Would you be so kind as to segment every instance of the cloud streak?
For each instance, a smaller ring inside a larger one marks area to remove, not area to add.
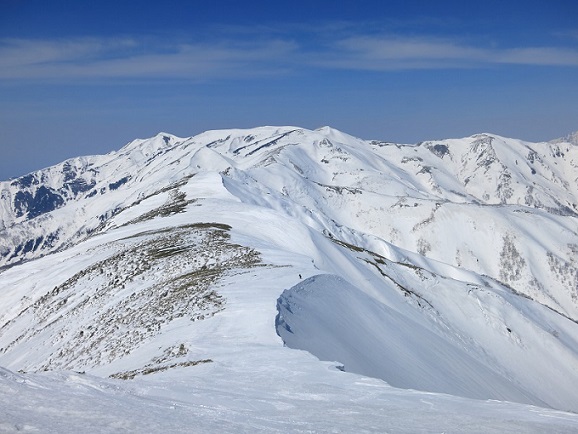
[[[341,36],[318,38],[311,32],[312,41],[299,44],[293,39],[277,33],[273,39],[239,37],[238,42],[232,39],[202,43],[169,43],[151,38],[80,38],[61,40],[0,39],[0,81],[38,80],[162,79],[208,80],[216,78],[251,78],[292,73],[312,69],[338,69],[378,71],[426,69],[480,68],[503,65],[518,65],[560,67],[578,67],[578,50],[561,47],[538,47],[490,48],[464,44],[456,40],[424,37],[374,36]]]
[[[212,78],[237,77],[254,77],[280,73],[286,67],[281,60],[294,54],[296,47],[292,42],[279,40],[250,43],[176,44],[158,43],[154,41],[138,41],[134,39],[90,39],[41,41],[14,39],[0,41],[0,80],[23,80],[112,79],[178,79],[201,80]]]
[[[441,69],[485,67],[499,65],[558,66],[578,67],[578,50],[552,47],[533,47],[500,49],[496,48],[483,48],[461,44],[455,41],[432,38],[370,37],[361,36],[342,39],[336,43],[334,48],[318,58],[318,65],[326,67],[363,70],[374,70],[379,71],[413,69]]]

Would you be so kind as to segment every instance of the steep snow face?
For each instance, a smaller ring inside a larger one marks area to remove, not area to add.
[[[294,127],[265,127],[246,130],[211,131],[186,139],[163,133],[151,139],[135,141],[108,155],[78,158],[0,185],[0,302],[0,365],[15,371],[73,370],[128,380],[175,369],[251,361],[247,349],[285,355],[283,345],[307,350],[321,359],[340,362],[345,370],[381,378],[394,386],[482,399],[508,400],[576,411],[578,383],[578,219],[577,215],[578,153],[572,142],[529,143],[488,134],[408,145],[362,140],[327,127],[312,131]]]
[[[567,363],[578,356],[574,324],[541,305],[524,298],[518,297],[489,282],[484,285],[467,284],[417,269],[407,272],[402,265],[367,254],[359,254],[369,262],[382,259],[372,264],[388,276],[380,289],[387,302],[380,302],[342,278],[334,275],[320,275],[314,276],[283,292],[278,301],[277,331],[289,347],[308,350],[322,360],[339,360],[345,370],[385,379],[391,386],[439,392],[478,399],[493,399],[529,403],[534,405],[577,409],[571,402],[576,398],[576,380],[567,381],[576,377],[575,367]],[[544,389],[543,384],[549,384],[549,392]],[[391,297],[396,292],[404,297]]]

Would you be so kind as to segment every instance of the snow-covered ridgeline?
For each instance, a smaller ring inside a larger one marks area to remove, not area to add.
[[[314,131],[291,127],[265,127],[248,130],[211,131],[184,140],[164,133],[148,140],[138,140],[109,155],[80,158],[0,185],[2,197],[1,264],[9,266],[0,273],[0,365],[15,370],[69,369],[118,378],[140,378],[147,373],[192,371],[209,369],[226,379],[227,365],[251,363],[252,352],[264,351],[256,376],[255,394],[268,387],[259,375],[273,367],[267,355],[284,358],[311,373],[311,367],[282,344],[307,350],[322,359],[338,361],[345,370],[382,378],[392,385],[473,398],[508,400],[577,412],[578,285],[577,160],[576,146],[569,142],[533,144],[488,134],[410,145],[361,140],[327,127]],[[334,387],[341,372],[334,370],[326,381]]]
[[[578,179],[578,147],[568,142],[534,144],[487,134],[467,138],[427,142],[416,145],[402,145],[358,139],[327,127],[314,131],[290,127],[262,127],[257,129],[212,131],[185,140],[163,133],[151,139],[133,141],[119,151],[103,156],[80,158],[0,185],[1,199],[0,265],[9,265],[54,251],[109,227],[111,217],[146,201],[169,200],[167,195],[190,177],[202,173],[218,173],[227,189],[244,201],[275,209],[339,238],[347,236],[348,229],[375,236],[384,241],[445,263],[495,277],[517,290],[573,318],[578,319],[576,304],[578,283],[576,226],[576,215]]]

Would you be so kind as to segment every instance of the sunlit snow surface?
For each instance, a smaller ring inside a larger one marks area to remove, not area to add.
[[[411,145],[363,141],[329,128],[312,131],[289,127],[214,131],[184,140],[167,134],[132,142],[114,154],[76,159],[1,185],[0,257],[5,266],[0,275],[0,431],[94,432],[578,432],[578,415],[561,411],[578,411],[578,229],[576,206],[578,151],[573,143],[534,144],[488,135]]]
[[[493,433],[573,433],[578,429],[578,415],[505,402],[469,400],[456,397],[392,388],[378,380],[340,372],[328,364],[319,362],[306,354],[297,354],[281,349],[246,347],[246,356],[239,352],[233,357],[221,357],[221,362],[136,379],[129,382],[115,381],[73,373],[53,373],[21,375],[0,371],[1,432],[77,433],[82,432],[167,432],[347,432],[438,433],[442,432]]]

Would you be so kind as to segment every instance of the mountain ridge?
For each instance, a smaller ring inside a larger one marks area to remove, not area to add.
[[[322,360],[336,360],[344,370],[383,379],[393,386],[479,399],[496,399],[576,411],[578,343],[578,149],[570,143],[532,143],[486,134],[407,145],[359,139],[326,126],[316,130],[272,126],[241,130],[214,130],[183,139],[163,132],[149,139],[138,139],[104,156],[79,157],[0,185],[0,284],[4,306],[0,311],[0,367],[28,372],[69,370],[116,378],[180,369],[213,369],[199,365],[227,363],[242,357],[242,348],[305,349]]]
[[[401,209],[413,197],[415,206],[425,205],[433,216],[446,205],[468,204],[472,207],[490,205],[522,206],[519,212],[529,209],[545,210],[550,215],[576,216],[578,150],[566,146],[567,159],[557,143],[540,154],[528,143],[481,133],[465,139],[425,142],[415,145],[385,145],[381,142],[367,142],[326,127],[313,131],[292,127],[262,127],[254,130],[215,130],[185,139],[161,133],[151,139],[139,139],[128,144],[120,150],[106,155],[75,159],[0,185],[2,192],[0,223],[3,248],[0,252],[0,267],[63,248],[71,242],[90,235],[104,227],[113,215],[166,188],[171,189],[184,179],[204,169],[201,165],[220,173],[225,183],[233,188],[235,173],[248,169],[258,172],[258,166],[276,165],[283,172],[294,172],[288,176],[304,191],[310,190],[310,185],[335,195],[365,192],[387,200],[394,209]],[[103,195],[120,197],[115,205],[88,212],[89,220],[83,221],[87,205],[81,205],[72,216],[63,216],[61,225],[46,221],[69,201],[98,202]],[[349,218],[331,210],[318,225],[329,232],[335,231],[333,222],[372,234],[374,224],[369,226],[348,222]],[[316,209],[316,203],[324,200],[322,191],[315,192],[316,202],[281,191],[292,207]],[[431,241],[414,237],[399,247],[422,252],[431,250]],[[131,184],[155,176],[159,178],[146,189],[120,199]],[[374,221],[384,223],[371,203],[361,207]],[[395,244],[398,230],[391,224],[390,234],[378,233],[379,237]],[[414,223],[409,232],[417,232],[429,226],[429,217]],[[560,258],[563,264],[572,262],[568,256]],[[303,168],[296,161],[306,155]],[[54,229],[46,235],[45,228],[52,225]],[[173,171],[162,168],[171,166],[179,169]],[[455,259],[455,266],[466,259]],[[490,275],[498,277],[500,273],[495,270]],[[336,140],[348,140],[348,145]],[[264,191],[254,191],[258,197]]]

